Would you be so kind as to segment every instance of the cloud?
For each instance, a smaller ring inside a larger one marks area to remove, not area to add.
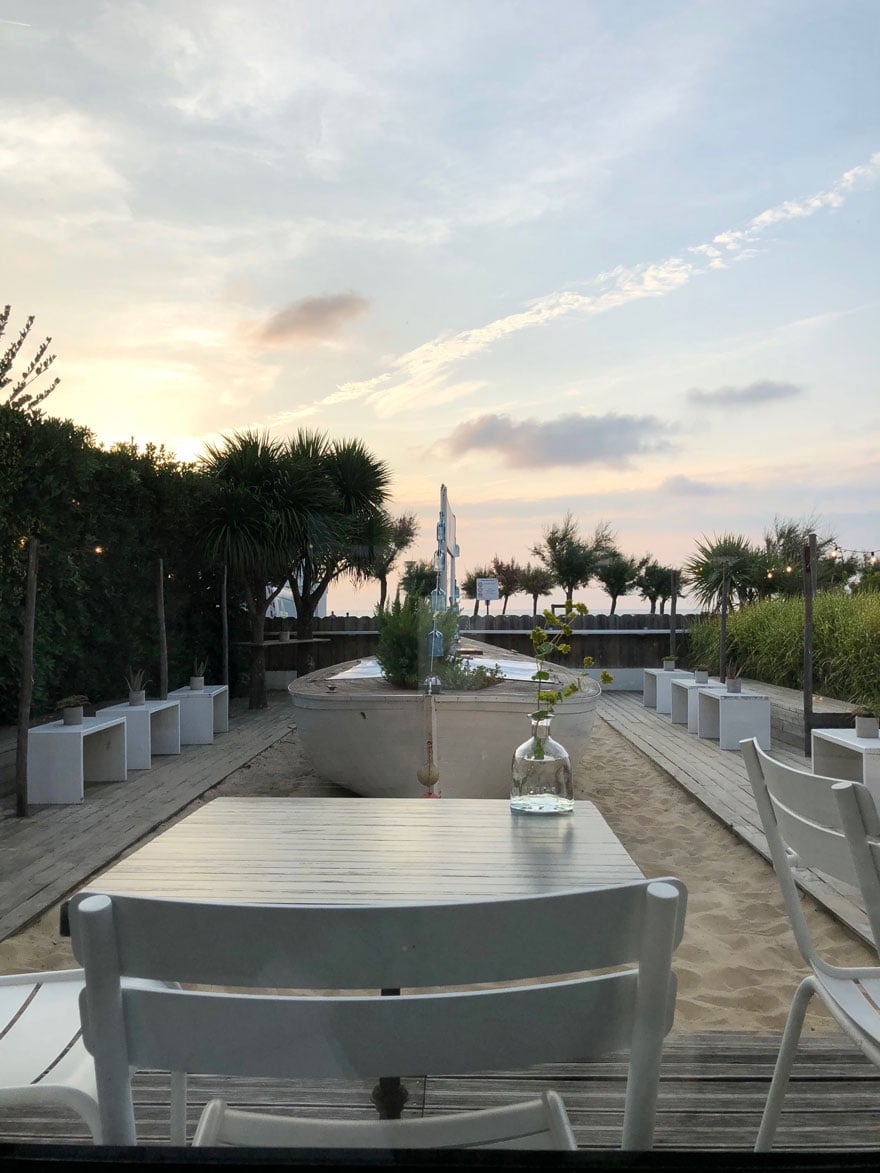
[[[710,482],[700,480],[679,474],[664,479],[658,487],[662,492],[669,492],[675,495],[684,496],[702,497],[708,494],[717,494],[723,491],[722,487]],[[724,488],[729,490],[732,486],[728,483]]]
[[[633,467],[629,457],[638,454],[669,450],[672,446],[668,438],[673,429],[655,417],[620,416],[613,413],[603,416],[567,414],[550,421],[528,420],[518,422],[503,414],[487,414],[462,423],[435,447],[438,454],[450,459],[471,451],[492,450],[501,454],[510,466],[524,468],[595,465],[609,465],[619,468]]]
[[[352,292],[322,296],[302,298],[272,316],[259,330],[257,336],[259,342],[271,346],[300,345],[331,342],[337,338],[345,323],[363,314],[371,303],[366,299]]]
[[[756,405],[803,396],[806,392],[805,388],[789,383],[761,380],[742,387],[726,386],[710,391],[693,388],[686,393],[689,402],[697,405],[727,408],[745,405]]]
[[[336,391],[309,406],[321,407],[359,399],[381,416],[395,415],[414,402],[444,402],[445,383],[455,365],[480,354],[512,335],[572,315],[595,316],[643,299],[664,297],[691,283],[697,277],[727,268],[732,262],[749,260],[758,251],[751,246],[771,227],[787,221],[811,216],[826,208],[839,208],[848,194],[859,186],[875,180],[880,169],[880,151],[864,163],[845,172],[830,188],[801,201],[787,201],[752,218],[745,228],[718,233],[710,242],[691,247],[688,256],[616,268],[595,277],[596,294],[556,291],[537,299],[524,309],[452,336],[439,336],[393,359],[386,371],[366,379],[342,384]],[[476,381],[458,386],[477,386]]]

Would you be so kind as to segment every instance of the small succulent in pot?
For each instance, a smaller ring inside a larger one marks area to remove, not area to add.
[[[125,680],[129,690],[129,704],[133,706],[143,705],[145,702],[145,686],[148,681],[145,669],[140,669],[134,670],[130,665],[125,676]]]
[[[189,686],[192,691],[200,691],[204,689],[204,679],[207,663],[206,659],[200,660],[196,655],[193,665],[193,673],[190,678]]]
[[[875,738],[880,736],[880,720],[877,715],[880,711],[880,704],[874,703],[868,703],[854,707],[853,714],[855,721],[855,728],[856,736],[862,738]]]
[[[89,698],[82,694],[73,694],[59,700],[55,706],[56,711],[61,711],[63,723],[67,725],[75,725],[82,724],[83,716],[83,705],[89,704]]]
[[[699,665],[694,670],[695,681],[698,683],[708,683],[709,675],[709,667],[706,665]]]

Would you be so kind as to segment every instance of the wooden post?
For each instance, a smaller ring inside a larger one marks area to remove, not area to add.
[[[159,649],[159,699],[163,700],[167,699],[168,691],[168,662],[166,628],[164,600],[164,564],[163,559],[160,555],[157,559],[156,570],[156,601]]]
[[[810,533],[803,549],[804,624],[803,663],[803,691],[804,755],[808,758],[811,754],[811,734],[813,723],[813,699],[812,684],[813,680],[812,659],[813,615],[813,599],[816,582],[817,542],[815,533]]]
[[[726,643],[728,600],[727,585],[728,559],[722,560],[722,584],[720,630],[720,643],[719,658],[720,662],[719,677],[721,684],[726,682]]]
[[[229,685],[229,641],[227,595],[227,588],[228,566],[224,563],[220,591],[221,603],[222,643],[222,668],[221,683]]]
[[[39,547],[38,539],[31,534],[28,541],[28,557],[23,628],[21,668],[17,722],[16,763],[15,771],[16,817],[26,817],[28,813],[27,761],[28,751],[28,736],[34,672],[34,636]]]
[[[670,573],[671,583],[671,593],[669,622],[670,632],[669,651],[670,657],[675,658],[676,648],[677,609],[676,607],[677,591],[678,571],[673,568]]]

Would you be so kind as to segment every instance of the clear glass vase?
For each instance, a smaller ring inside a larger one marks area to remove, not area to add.
[[[570,758],[565,748],[550,736],[552,716],[540,717],[531,716],[532,735],[514,751],[512,763],[512,777],[510,803],[511,810],[519,813],[552,814],[571,813],[574,805],[573,786]]]

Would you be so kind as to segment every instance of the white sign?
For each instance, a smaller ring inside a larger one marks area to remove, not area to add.
[[[497,578],[480,578],[476,579],[476,599],[482,601],[495,600],[499,600],[499,583]]]

